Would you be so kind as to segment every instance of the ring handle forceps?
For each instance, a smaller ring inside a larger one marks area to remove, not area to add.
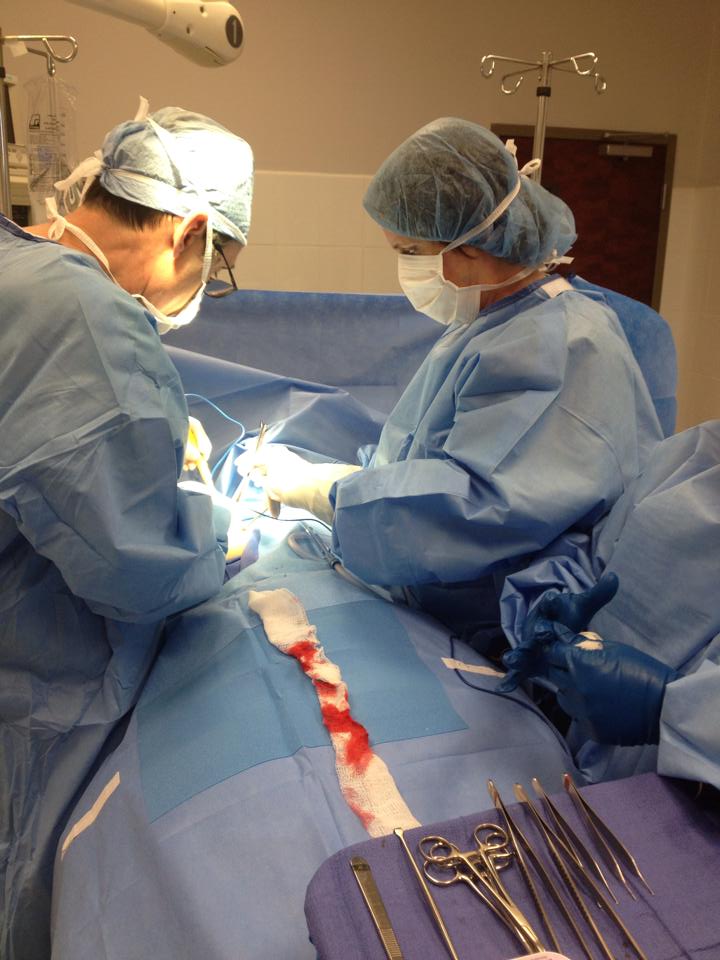
[[[474,850],[464,853],[453,843],[440,836],[426,836],[419,842],[418,848],[426,863],[432,863],[444,868],[455,867],[466,861],[469,872],[479,877],[481,873],[485,882],[496,890],[500,896],[505,896],[505,891],[499,876],[499,870],[509,865],[513,853],[508,844],[507,834],[494,824],[482,824],[475,827],[474,836],[477,846]],[[483,840],[483,831],[486,831],[487,840]]]
[[[499,870],[509,865],[513,855],[507,832],[494,823],[482,823],[475,828],[474,833],[477,849],[464,853],[453,843],[440,836],[424,837],[419,844],[419,849],[424,858],[424,871],[427,878],[433,883],[440,886],[449,886],[458,882],[465,882],[499,918],[517,938],[524,949],[534,952],[543,951],[544,947],[530,923],[507,892],[499,877]],[[452,874],[445,880],[438,876],[438,872]]]
[[[640,960],[649,960],[646,955],[615,910],[586,871],[580,867],[562,839],[548,825],[535,808],[521,784],[514,784],[516,798],[527,806],[539,828],[554,862],[581,913],[593,932],[607,960],[615,960],[567,870],[563,857],[586,889],[593,900],[615,925]]]
[[[427,884],[404,837],[404,829],[399,827],[393,830],[394,835],[398,838],[411,865],[441,936],[452,960],[459,960],[451,938],[438,908]]]

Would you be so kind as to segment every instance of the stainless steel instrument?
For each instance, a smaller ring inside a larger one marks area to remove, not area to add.
[[[375,881],[370,867],[366,860],[360,857],[352,857],[349,862],[361,891],[387,956],[389,960],[404,960],[403,956]]]

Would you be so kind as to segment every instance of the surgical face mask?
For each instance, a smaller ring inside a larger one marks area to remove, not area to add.
[[[202,268],[201,286],[188,303],[177,314],[167,315],[141,293],[131,294],[155,319],[158,333],[162,335],[173,329],[186,325],[192,321],[199,311],[212,264],[212,231],[208,222],[206,232],[207,236]],[[58,211],[54,198],[46,198],[46,207],[51,223],[49,238],[58,241],[66,229],[77,237],[95,256],[104,267],[109,277],[116,285],[120,286],[110,270],[108,260],[100,248],[88,234],[76,225],[69,223]]]
[[[154,318],[156,322],[158,333],[162,335],[173,329],[189,324],[197,315],[201,306],[206,285],[205,281],[190,301],[177,313],[172,315],[167,315],[141,294],[132,294],[133,298],[139,302]]]
[[[537,266],[524,267],[507,279],[498,284],[481,284],[459,287],[444,277],[443,266],[444,254],[462,245],[487,230],[504,212],[520,191],[522,174],[532,165],[528,164],[523,168],[514,187],[493,212],[478,225],[444,247],[438,254],[426,256],[398,255],[398,278],[403,291],[415,309],[443,325],[471,323],[479,315],[483,291],[497,290],[511,285],[536,271]]]
[[[480,313],[482,292],[497,290],[511,285],[536,271],[538,267],[532,266],[523,268],[504,281],[496,284],[477,284],[460,287],[445,278],[443,274],[443,254],[451,247],[446,247],[440,254],[429,256],[400,255],[398,259],[398,275],[401,288],[415,309],[443,325],[471,323]]]

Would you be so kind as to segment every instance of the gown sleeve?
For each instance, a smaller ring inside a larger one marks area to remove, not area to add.
[[[695,671],[672,682],[666,688],[660,720],[660,739],[658,751],[658,772],[664,775],[703,782],[720,789],[720,659],[720,634],[713,639],[708,655]]]
[[[119,620],[152,621],[201,601],[219,590],[223,580],[227,516],[214,514],[210,497],[177,488],[187,429],[187,411],[179,378],[144,310],[83,258],[48,259],[42,286],[35,295],[31,282],[17,298],[16,328],[0,338],[14,359],[0,371],[0,430],[4,439],[0,453],[0,504],[39,554],[55,564],[72,592],[98,613]]]
[[[451,370],[452,390],[444,382],[428,410],[437,428],[419,455],[364,470],[338,483],[335,492],[334,547],[348,569],[369,582],[389,585],[468,581],[484,575],[508,560],[537,552],[579,521],[590,524],[607,511],[623,490],[625,478],[637,470],[635,368],[627,344],[599,325],[597,339],[583,334],[570,342],[567,308],[556,299],[530,315],[470,342]],[[630,437],[625,456],[623,432]]]

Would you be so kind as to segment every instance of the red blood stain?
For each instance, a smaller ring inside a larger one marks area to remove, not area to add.
[[[327,682],[316,678],[311,678],[314,685],[320,698],[330,698],[334,700],[338,700],[338,694],[339,686]],[[344,693],[341,693],[341,698],[346,700]]]
[[[333,705],[321,702],[321,710],[324,723],[331,734],[344,734],[349,736],[343,743],[344,755],[344,762],[361,772],[367,767],[372,755],[369,744],[368,734],[365,728],[353,719],[349,711],[349,707],[339,709]]]
[[[369,831],[370,824],[374,821],[375,817],[373,813],[362,808],[356,791],[347,785],[344,790],[344,794],[349,807],[361,821],[365,829]]]
[[[287,654],[292,656],[298,659],[306,673],[311,665],[317,658],[317,644],[311,641],[300,641],[287,648]]]
[[[368,734],[364,727],[351,717],[348,703],[340,709],[327,699],[335,699],[338,687],[325,681],[312,679],[318,693],[323,721],[330,734],[344,734],[348,737],[341,742],[344,753],[343,761],[360,773],[366,768],[372,756]],[[324,659],[319,656],[316,642],[300,641],[287,648],[287,653],[298,660],[307,675],[312,667],[322,665]],[[358,810],[354,811],[362,818],[362,814]]]

